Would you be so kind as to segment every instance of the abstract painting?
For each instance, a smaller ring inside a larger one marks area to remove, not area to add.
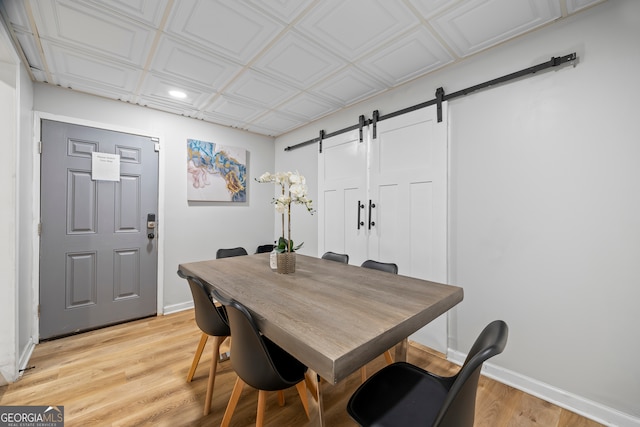
[[[221,201],[246,202],[246,150],[241,148],[220,145],[215,143],[191,139],[187,139],[187,160],[188,182],[187,196],[189,201]]]

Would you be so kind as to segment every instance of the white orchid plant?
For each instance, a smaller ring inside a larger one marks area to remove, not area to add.
[[[281,195],[273,200],[276,211],[282,215],[282,234],[275,249],[279,252],[293,252],[301,247],[303,243],[295,247],[291,237],[291,204],[303,204],[309,213],[314,213],[312,200],[307,197],[307,187],[305,177],[301,175],[297,172],[278,172],[273,174],[268,171],[255,180],[261,183],[274,183],[281,186]],[[285,215],[287,220],[287,234],[285,239]]]

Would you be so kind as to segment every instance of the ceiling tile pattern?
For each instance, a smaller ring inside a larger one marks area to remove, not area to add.
[[[26,64],[33,80],[266,135],[277,136],[395,87],[595,5],[606,0],[204,0],[0,0],[2,18]],[[168,93],[179,89],[187,96],[178,100]]]
[[[433,20],[433,26],[443,38],[447,44],[453,48],[457,56],[464,57],[482,50],[551,22],[561,17],[559,3],[555,0],[520,0],[516,1],[508,0],[489,0],[481,2],[467,2],[452,10],[446,12]],[[493,18],[502,15],[509,16],[509,20],[500,21]]]

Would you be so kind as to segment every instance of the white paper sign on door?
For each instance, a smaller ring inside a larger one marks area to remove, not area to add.
[[[97,152],[92,152],[92,180],[115,181],[120,181],[120,155]]]

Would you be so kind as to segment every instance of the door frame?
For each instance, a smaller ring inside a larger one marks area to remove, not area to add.
[[[38,148],[41,137],[41,120],[49,120],[119,132],[133,134],[157,139],[160,147],[158,159],[158,203],[157,212],[159,220],[157,224],[157,242],[158,246],[157,257],[157,293],[156,297],[157,305],[156,310],[158,315],[163,314],[164,302],[164,241],[163,237],[165,231],[164,222],[165,166],[164,151],[161,146],[165,138],[156,131],[131,128],[111,123],[100,122],[53,114],[34,110],[34,130],[33,134],[35,147],[33,162],[33,206],[32,229],[36,231],[33,234],[32,251],[33,267],[32,265],[33,325],[32,336],[35,344],[39,343],[39,320],[38,309],[40,302],[39,288],[40,284],[39,276],[40,270],[40,236],[38,232],[38,228],[41,220],[40,215],[40,205],[41,191],[40,180],[41,154]]]

